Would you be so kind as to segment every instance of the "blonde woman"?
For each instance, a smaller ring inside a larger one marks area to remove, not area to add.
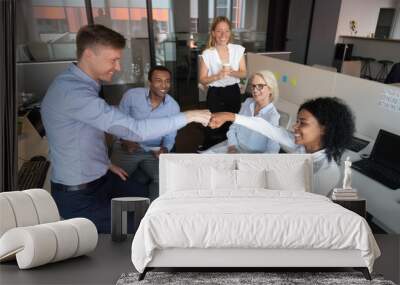
[[[273,73],[267,70],[263,70],[252,75],[250,82],[252,97],[247,99],[242,105],[239,114],[244,116],[261,118],[267,121],[274,126],[278,126],[280,116],[273,103],[278,100],[279,94],[278,85],[275,77]],[[270,139],[259,133],[242,126],[235,124],[231,125],[227,134],[227,140],[220,143],[212,147],[204,153],[278,153],[280,148],[279,143]]]
[[[207,48],[203,51],[200,62],[199,73],[199,80],[201,84],[208,86],[207,101],[207,106],[211,112],[220,112],[224,111],[236,113],[240,110],[241,100],[239,84],[241,78],[246,78],[247,73],[244,55],[244,47],[232,43],[232,23],[225,17],[220,16],[215,18],[211,26]],[[203,150],[213,145],[226,139],[226,133],[230,125],[226,123],[223,127],[217,130],[206,129],[205,136],[205,140],[202,147]]]

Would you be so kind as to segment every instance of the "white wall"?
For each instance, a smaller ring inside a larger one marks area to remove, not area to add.
[[[255,72],[266,68],[279,75],[278,81],[280,94],[280,98],[284,99],[294,104],[299,105],[307,99],[323,96],[335,96],[341,98],[347,102],[352,109],[356,118],[356,125],[357,133],[372,139],[375,138],[381,128],[400,135],[400,116],[400,88],[393,86],[384,84],[374,81],[362,79],[339,73],[322,70],[308,66],[252,53],[247,53],[247,59],[248,73],[251,74]],[[395,110],[382,105],[393,97],[395,102],[399,102]],[[286,76],[286,81],[282,81],[282,76]]]
[[[336,35],[336,42],[339,42],[339,35],[351,35],[349,23],[351,20],[355,20],[358,24],[358,31],[357,36],[366,37],[370,34],[375,32],[377,22],[380,8],[393,8],[397,6],[398,0],[342,0],[337,30]]]

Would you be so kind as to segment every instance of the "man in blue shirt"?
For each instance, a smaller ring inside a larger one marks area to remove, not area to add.
[[[120,103],[119,108],[122,112],[138,120],[167,117],[175,115],[180,112],[179,104],[167,93],[170,89],[171,73],[169,69],[163,66],[156,66],[150,69],[148,76],[149,88],[135,88],[127,91],[124,95]],[[138,169],[151,179],[149,187],[149,198],[153,200],[158,197],[159,191],[159,170],[158,158],[161,153],[168,153],[174,146],[177,132],[175,131],[151,140],[143,141],[139,143],[122,140],[118,140],[114,142],[111,158],[112,163],[123,168],[129,176]]]
[[[62,218],[83,217],[91,219],[96,225],[99,232],[110,232],[110,198],[121,196],[147,196],[147,191],[145,187],[127,178],[127,173],[121,168],[111,164],[108,158],[104,131],[124,139],[138,142],[153,139],[181,128],[191,122],[199,122],[206,126],[211,115],[208,110],[190,111],[166,118],[151,119],[138,121],[106,103],[99,95],[101,81],[111,81],[113,74],[120,70],[120,62],[122,51],[125,46],[125,40],[122,35],[101,25],[89,25],[81,28],[76,37],[78,63],[70,65],[68,69],[58,76],[50,86],[43,100],[41,107],[41,113],[49,144],[50,159],[52,163],[51,189]]]

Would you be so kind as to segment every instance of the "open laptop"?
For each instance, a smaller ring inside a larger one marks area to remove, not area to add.
[[[400,189],[400,136],[383,130],[380,130],[374,145],[370,157],[352,163],[352,167],[358,171],[392,189]]]

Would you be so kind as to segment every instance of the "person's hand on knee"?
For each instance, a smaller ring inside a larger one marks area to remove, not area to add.
[[[124,181],[126,181],[129,175],[128,174],[125,170],[120,167],[113,164],[110,164],[109,168],[111,172],[112,172],[117,175]]]

